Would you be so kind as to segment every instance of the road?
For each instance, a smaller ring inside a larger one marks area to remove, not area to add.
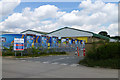
[[[45,57],[30,58],[26,58],[18,59],[19,58],[13,59],[7,58],[3,58],[2,63],[3,61],[2,66],[3,64],[2,68],[3,68],[2,74],[3,78],[118,78],[118,70],[116,69],[111,69],[99,68],[95,68],[87,67],[80,65],[77,64],[80,59],[82,59],[81,57],[71,56],[47,56]]]
[[[27,61],[32,62],[30,61],[34,62],[38,63],[36,62],[40,63],[38,62],[52,64],[65,65],[74,66],[78,66],[79,65],[78,62],[82,59],[84,58],[80,57],[74,56],[63,55],[60,55],[56,56],[46,56],[42,57],[28,58],[23,58],[19,59],[21,58],[16,58],[16,60]]]

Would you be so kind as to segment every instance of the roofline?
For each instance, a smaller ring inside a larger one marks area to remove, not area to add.
[[[94,37],[97,37],[104,39],[109,39],[111,38],[98,34],[88,31],[81,30],[73,28],[67,27],[63,27],[65,28],[61,28],[57,30],[50,32],[47,34],[51,34],[51,33],[59,31],[63,29],[71,29],[79,31],[85,32],[93,34]],[[96,36],[96,35],[97,35],[98,36]]]
[[[109,40],[110,38],[106,36],[104,36],[100,34],[93,33],[93,37],[98,37],[104,39]]]
[[[104,39],[109,39],[111,38],[98,34],[88,31],[81,30],[73,28],[67,27],[63,27],[65,28],[61,28],[48,33],[44,32],[42,32],[31,30],[30,29],[25,31],[21,32],[22,33],[29,31],[30,31],[42,34],[46,35],[49,34],[59,31],[63,29],[71,29],[79,31],[85,32],[93,34],[94,37],[98,37]]]
[[[67,27],[63,27],[65,28],[61,28],[51,32],[50,32],[46,34],[51,34],[51,33],[59,31],[63,29],[71,29],[84,32],[91,33],[93,34],[93,32],[86,31],[73,28]]]
[[[28,32],[26,31],[30,31],[42,34],[49,34],[45,32],[34,31],[36,30],[29,30],[31,29],[23,31],[20,33]]]

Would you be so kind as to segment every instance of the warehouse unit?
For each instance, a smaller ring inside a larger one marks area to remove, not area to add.
[[[51,36],[49,37],[55,36],[59,38],[71,38],[81,40],[87,42],[85,43],[90,43],[100,41],[102,40],[103,41],[109,40],[109,38],[101,35],[100,34],[96,34],[92,32],[88,31],[81,30],[73,28],[68,27],[64,27],[64,28],[59,29],[51,32],[49,33],[39,31],[29,30],[27,30],[20,33],[23,34],[31,34],[38,35],[42,35]]]
[[[1,35],[0,36],[0,42],[2,42],[2,49],[6,48],[10,48],[10,46],[14,46],[14,39],[18,39],[16,38],[21,39],[19,38],[24,39],[24,45],[25,49],[34,47],[35,48],[49,48],[47,47],[51,48],[64,47],[73,47],[70,45],[74,44],[75,45],[79,45],[80,43],[81,42],[76,39],[71,39],[73,38],[70,39],[66,38],[68,39],[64,38],[58,39],[59,38],[54,36],[50,37],[45,35],[38,36],[40,35],[28,34],[3,34]],[[60,44],[62,44],[66,45],[64,46]],[[70,46],[67,46],[68,45]]]
[[[77,43],[81,44],[83,41],[87,43],[90,43],[102,40],[104,41],[106,40],[110,40],[109,38],[98,34],[96,34],[92,32],[82,30],[66,27],[60,29],[50,32],[51,33],[39,32],[41,31],[27,30],[20,33],[22,34],[17,34],[9,32],[3,32],[1,38],[3,45],[4,43],[8,45],[13,43],[14,38],[24,38],[25,42],[25,47],[29,47],[27,48],[37,46],[47,47],[48,45],[52,47],[53,46],[55,47],[57,43],[61,44],[61,43],[66,45],[66,44],[70,43],[68,44],[73,44]],[[53,43],[54,43],[54,45],[50,45]],[[53,41],[55,42],[52,42]]]
[[[2,42],[2,46],[7,47],[5,48],[10,48],[10,46],[14,44],[14,38],[20,38],[25,39],[25,35],[21,34],[13,34],[7,33],[9,34],[4,34],[0,35],[0,42]]]
[[[96,34],[92,32],[81,30],[67,27],[65,27],[60,29],[59,29],[51,32],[46,35],[50,36],[54,36],[61,37],[72,38],[80,40],[84,40],[86,43],[90,43],[102,40],[105,41],[105,40],[109,40],[109,38],[101,35],[100,34]]]
[[[0,36],[0,42],[2,42],[2,49],[7,48],[9,49],[10,47],[11,45],[11,47],[14,46],[14,40],[17,39],[23,39],[24,41],[24,45],[25,49],[30,48],[50,48],[65,47],[73,47],[73,44],[75,46],[80,45],[83,43],[79,40],[70,38],[64,38],[62,37],[61,39],[57,39],[59,38],[54,36],[50,37],[45,35],[37,36],[39,35],[27,34],[3,34],[1,35]]]

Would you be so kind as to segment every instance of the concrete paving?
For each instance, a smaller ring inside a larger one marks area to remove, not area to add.
[[[24,59],[9,59],[3,58],[2,69],[2,74],[3,78],[118,78],[118,70],[116,69],[112,69],[98,68],[94,68],[82,66],[80,65],[78,66],[76,62],[77,62],[77,60],[75,61],[75,59],[74,57],[72,61],[72,57],[74,56],[69,57],[71,56],[60,56],[62,57],[58,56],[59,57],[54,56],[50,56],[48,57],[43,57]],[[67,60],[67,57],[71,58]],[[76,57],[76,59],[79,58],[77,57]],[[71,63],[69,61],[70,59]],[[66,59],[66,63],[65,61]],[[64,60],[64,64],[63,62]]]

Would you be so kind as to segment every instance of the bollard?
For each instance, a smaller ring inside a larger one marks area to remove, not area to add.
[[[79,57],[79,48],[77,46],[77,52]]]
[[[83,56],[85,56],[85,47],[83,50]]]

